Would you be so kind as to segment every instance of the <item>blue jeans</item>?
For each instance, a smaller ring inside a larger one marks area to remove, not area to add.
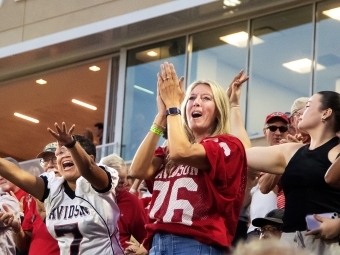
[[[226,249],[217,247],[210,246],[199,242],[192,238],[181,236],[164,233],[156,233],[153,239],[152,246],[149,252],[149,255],[209,255],[223,255],[228,254]]]

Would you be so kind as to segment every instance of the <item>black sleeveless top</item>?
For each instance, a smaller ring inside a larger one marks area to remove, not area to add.
[[[309,150],[309,144],[302,147],[295,153],[289,162],[281,178],[281,182],[286,199],[285,211],[283,218],[283,232],[293,232],[297,230],[301,231],[306,230],[306,225],[305,216],[308,214],[316,214],[321,213],[336,212],[340,213],[340,189],[334,188],[325,183],[324,176],[331,164],[328,158],[328,152],[334,147],[339,144],[339,137],[335,137],[313,150]]]

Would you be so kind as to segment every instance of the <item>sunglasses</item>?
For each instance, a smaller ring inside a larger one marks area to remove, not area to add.
[[[283,133],[288,131],[288,127],[286,126],[279,126],[272,125],[265,127],[270,130],[271,132],[275,132],[278,128],[280,132]]]

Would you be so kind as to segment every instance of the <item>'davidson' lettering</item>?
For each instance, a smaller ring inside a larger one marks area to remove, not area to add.
[[[161,171],[155,178],[156,179],[160,179],[170,177],[189,176],[194,176],[198,175],[198,170],[197,168],[185,165],[181,165],[172,170],[170,174],[168,175],[165,170]]]
[[[58,219],[58,220],[62,219],[66,220],[67,219],[71,219],[75,217],[83,217],[90,214],[89,209],[86,207],[78,205],[73,205],[69,206],[60,206],[53,209],[51,211],[48,218],[50,219],[48,220],[54,220]]]

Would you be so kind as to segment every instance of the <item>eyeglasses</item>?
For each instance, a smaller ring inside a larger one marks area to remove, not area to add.
[[[266,227],[258,228],[254,229],[258,232],[257,233],[262,235],[267,232],[276,232],[281,230],[277,227],[271,226],[273,227]]]
[[[56,164],[57,162],[57,158],[55,157],[51,158],[44,158],[40,159],[40,163],[44,165],[47,165],[51,160],[52,164]]]
[[[280,132],[283,133],[288,131],[288,127],[286,126],[279,126],[272,125],[265,127],[268,129],[272,132],[276,132],[276,131],[278,128]]]

